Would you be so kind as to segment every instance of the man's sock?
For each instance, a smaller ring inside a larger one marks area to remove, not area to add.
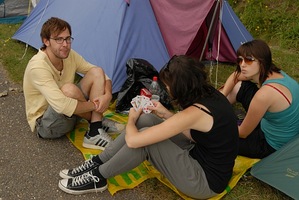
[[[90,124],[90,128],[89,133],[88,135],[92,137],[93,137],[98,134],[99,134],[98,129],[101,128],[102,128],[102,121],[99,121],[95,122],[91,122]]]

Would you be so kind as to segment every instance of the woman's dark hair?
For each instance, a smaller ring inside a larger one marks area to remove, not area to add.
[[[241,56],[244,57],[248,56],[252,56],[259,61],[260,65],[260,69],[259,84],[262,84],[268,77],[268,76],[274,72],[280,72],[281,68],[280,70],[274,63],[273,64],[271,51],[268,45],[264,41],[257,39],[245,43],[241,45],[237,51],[237,56]],[[241,71],[239,64],[238,65],[236,71],[240,75]]]
[[[207,78],[207,74],[205,70],[204,65],[196,59],[182,55],[180,56],[175,56],[169,60],[169,61],[161,70],[159,74],[160,80],[169,88],[169,93],[174,100],[184,109],[195,103],[199,102],[200,99],[206,96],[208,96],[214,91],[212,86],[208,83]]]
[[[72,32],[71,27],[69,23],[63,20],[56,17],[52,17],[49,19],[43,24],[40,35],[42,41],[43,43],[43,39],[47,39],[48,40],[50,39],[52,34],[58,35],[65,30],[68,29],[70,33],[71,36],[72,34]],[[43,46],[40,48],[45,50],[46,46],[44,43]]]

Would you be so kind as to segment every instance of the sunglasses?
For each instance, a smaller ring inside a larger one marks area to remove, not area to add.
[[[237,59],[237,64],[240,65],[243,61],[247,64],[250,65],[254,62],[252,61],[255,61],[255,58],[251,56],[247,56],[245,57],[239,56]]]

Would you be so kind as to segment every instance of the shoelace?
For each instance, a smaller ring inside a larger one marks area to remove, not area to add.
[[[75,174],[85,170],[93,166],[93,162],[91,157],[89,160],[87,160],[81,165],[75,168],[71,171],[71,174]]]
[[[83,174],[79,176],[72,178],[72,181],[71,186],[80,186],[80,185],[88,183],[92,181],[94,182],[94,187],[96,190],[96,183],[100,181],[100,177],[99,179],[98,177],[93,175],[91,170],[90,172],[89,170],[89,172]]]

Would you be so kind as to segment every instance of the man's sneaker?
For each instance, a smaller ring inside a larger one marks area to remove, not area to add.
[[[98,129],[99,134],[96,134],[98,135],[92,137],[90,136],[89,136],[88,132],[85,134],[83,142],[83,147],[93,149],[97,149],[104,150],[109,144],[112,140],[112,138],[102,129]]]
[[[107,118],[103,118],[102,122],[103,128],[104,130],[110,134],[118,134],[122,132],[125,128],[125,124],[122,124],[115,121],[111,120]]]
[[[93,175],[92,171],[90,171],[86,173],[76,177],[68,179],[64,179],[60,180],[58,185],[60,189],[67,193],[76,195],[94,192],[102,192],[107,189],[107,180],[98,177]]]
[[[93,161],[91,157],[90,159],[86,160],[84,163],[77,167],[72,169],[67,169],[61,170],[59,174],[61,178],[73,178],[77,176],[79,176],[91,170],[92,170],[100,165],[100,164]]]

